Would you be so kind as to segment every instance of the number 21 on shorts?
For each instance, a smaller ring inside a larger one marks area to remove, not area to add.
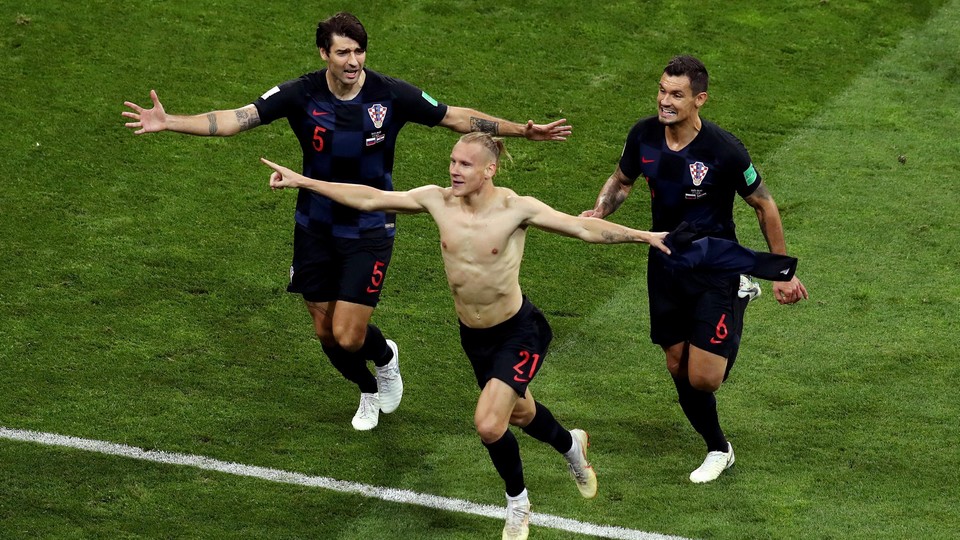
[[[540,359],[540,355],[535,353],[532,354],[527,351],[520,351],[519,355],[521,359],[520,363],[515,364],[513,368],[517,375],[514,375],[514,381],[522,383],[528,383],[535,373]],[[529,363],[529,368],[525,373],[524,369]]]

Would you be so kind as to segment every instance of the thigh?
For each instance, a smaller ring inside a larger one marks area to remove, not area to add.
[[[536,307],[525,303],[520,314],[506,324],[488,329],[470,329],[461,325],[461,340],[464,350],[471,362],[479,387],[484,388],[491,379],[497,379],[512,388],[519,397],[524,397],[527,391],[527,387],[544,363],[552,337],[552,331],[545,317]]]
[[[687,376],[692,387],[704,391],[713,392],[720,388],[727,372],[728,360],[723,356],[706,351],[694,345],[689,345],[687,357]]]
[[[739,346],[743,325],[743,317],[747,301],[737,296],[739,284],[738,275],[733,277],[713,278],[699,295],[696,305],[693,328],[690,343],[702,350],[722,357],[726,359],[734,355]]]
[[[337,300],[374,307],[378,304],[392,255],[393,245],[393,238],[381,239],[336,239],[340,256],[339,265],[339,283]]]
[[[325,345],[331,346],[334,344],[333,339],[333,317],[335,302],[313,302],[305,300],[305,304],[311,316],[314,326],[316,334]]]
[[[501,433],[507,429],[519,398],[513,388],[502,381],[497,379],[490,379],[482,389],[475,411],[475,425],[484,426],[492,433]]]
[[[333,304],[332,330],[338,341],[356,342],[356,347],[362,345],[366,330],[373,313],[375,307],[343,301],[338,301]]]
[[[312,233],[297,225],[294,232],[293,258],[290,269],[290,280],[287,288],[288,292],[301,294],[305,301],[311,304],[323,304],[337,299],[339,289],[340,273],[339,254],[333,238],[329,235]]]
[[[650,338],[652,342],[665,348],[688,341],[692,324],[692,315],[693,307],[686,295],[681,281],[674,273],[656,262],[652,256],[648,261],[648,271],[647,278],[650,319]]]

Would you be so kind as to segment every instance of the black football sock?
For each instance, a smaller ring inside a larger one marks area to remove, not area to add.
[[[356,353],[351,353],[339,346],[330,347],[322,345],[323,350],[330,360],[331,364],[348,380],[355,383],[359,388],[362,393],[376,393],[378,390],[376,379],[367,367],[366,362],[361,356]]]
[[[535,402],[536,410],[534,418],[528,425],[521,428],[527,434],[538,440],[549,444],[560,453],[565,453],[572,448],[573,442],[571,434],[557,421],[548,408],[538,402]]]
[[[522,465],[518,444],[515,437],[508,428],[503,437],[492,443],[483,443],[487,449],[497,471],[505,483],[507,495],[513,497],[520,495],[525,488]]]
[[[393,356],[392,350],[388,347],[385,339],[379,328],[371,324],[368,324],[365,339],[363,344],[357,353],[362,358],[368,360],[373,360],[376,367],[382,367],[388,364],[392,360]]]
[[[688,378],[673,377],[681,407],[689,422],[705,441],[708,451],[715,451],[728,452],[728,446],[727,441],[720,426],[718,417],[716,399],[713,392],[705,392],[692,387]]]

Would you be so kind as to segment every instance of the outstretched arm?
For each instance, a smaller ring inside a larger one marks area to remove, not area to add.
[[[767,243],[770,252],[782,255],[787,254],[781,218],[777,206],[765,184],[761,183],[752,194],[746,197],[745,201],[755,209],[761,231]],[[773,282],[774,297],[780,304],[791,304],[809,298],[806,288],[795,275],[789,282]]]
[[[632,229],[615,223],[592,217],[576,217],[561,212],[532,197],[518,197],[513,202],[527,215],[525,223],[544,230],[580,239],[590,243],[629,243],[634,242],[647,243],[670,255],[670,250],[664,245],[663,240],[667,236],[666,232],[655,233]]]
[[[308,178],[288,168],[272,162],[264,158],[259,160],[273,170],[268,182],[272,190],[291,188],[307,189],[331,199],[341,204],[363,211],[381,211],[393,213],[416,213],[428,211],[421,202],[422,195],[431,189],[441,189],[436,186],[423,186],[414,190],[403,192],[383,191],[366,185],[336,183]]]
[[[121,115],[134,121],[125,123],[125,127],[136,130],[137,135],[165,130],[201,136],[230,136],[261,125],[259,114],[253,103],[238,109],[214,111],[198,115],[184,116],[167,114],[159,100],[156,91],[151,89],[150,96],[154,107],[150,109],[145,109],[137,104],[127,101],[123,103],[133,111],[123,111]]]
[[[566,119],[557,120],[548,124],[535,124],[531,119],[525,124],[520,124],[500,119],[469,108],[449,106],[445,115],[439,124],[458,133],[467,133],[476,131],[489,133],[494,136],[501,136],[524,137],[531,140],[540,141],[552,140],[557,141],[563,141],[572,133],[572,127],[565,124]]]
[[[618,165],[613,174],[607,179],[598,196],[593,209],[585,211],[580,214],[581,217],[587,217],[604,218],[616,211],[628,196],[634,184],[634,179],[630,179],[623,173]]]

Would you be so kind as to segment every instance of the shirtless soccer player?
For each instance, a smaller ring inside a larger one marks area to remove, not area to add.
[[[506,487],[507,508],[503,539],[523,539],[527,537],[530,508],[517,441],[508,426],[512,424],[563,454],[582,496],[590,499],[597,494],[597,477],[586,456],[589,435],[581,429],[565,430],[545,406],[535,401],[527,386],[542,366],[553,333],[544,316],[521,292],[518,278],[528,226],[594,243],[648,243],[668,253],[662,241],[667,234],[639,231],[596,218],[574,217],[558,211],[532,197],[519,196],[511,190],[493,185],[504,144],[486,133],[474,132],[462,136],[452,150],[449,167],[450,187],[424,186],[407,191],[383,191],[366,186],[313,180],[266,160],[262,162],[274,169],[269,184],[272,189],[295,188],[306,189],[358,210],[397,213],[430,213],[438,226],[445,270],[459,320],[462,346],[472,365],[481,391],[473,419],[478,433]]]

